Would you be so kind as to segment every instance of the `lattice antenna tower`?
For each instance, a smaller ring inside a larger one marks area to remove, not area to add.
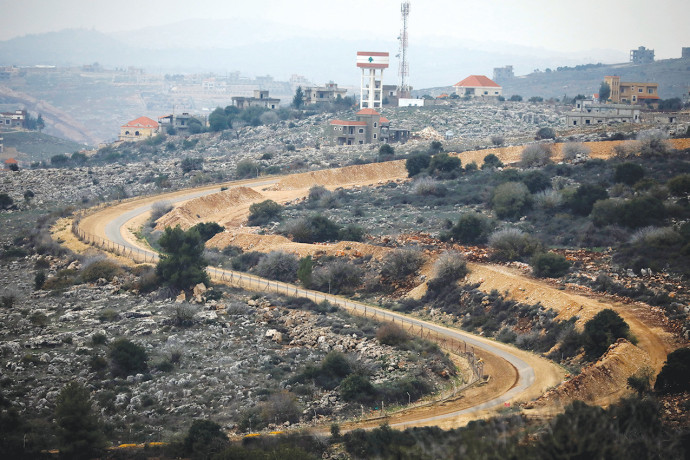
[[[410,8],[410,1],[404,1],[401,5],[402,29],[399,38],[398,36],[399,44],[399,72],[400,82],[397,90],[399,98],[410,98],[410,88],[407,80],[409,75],[409,64],[407,59],[408,37],[408,20]]]

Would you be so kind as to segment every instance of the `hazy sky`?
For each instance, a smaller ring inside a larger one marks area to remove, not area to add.
[[[653,2],[637,0],[579,0],[575,1],[551,0],[413,0],[411,4],[410,27],[410,44],[414,45],[415,40],[432,42],[434,37],[442,36],[462,40],[504,42],[563,51],[578,51],[596,48],[613,49],[625,52],[641,45],[654,49],[658,58],[680,57],[680,47],[690,45],[690,0],[657,0]],[[72,28],[92,28],[105,33],[169,24],[191,18],[210,19],[250,19],[259,17],[290,26],[290,34],[299,34],[300,29],[319,32],[325,36],[397,37],[400,26],[400,0],[347,0],[342,2],[329,0],[241,0],[121,0],[115,1],[93,0],[0,0],[0,41],[23,35]]]

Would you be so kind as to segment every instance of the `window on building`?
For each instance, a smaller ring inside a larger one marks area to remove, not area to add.
[[[373,134],[373,138],[376,139],[377,139],[377,134]]]
[[[577,125],[577,120],[573,120],[573,125]]]
[[[137,130],[135,133],[135,136],[139,136],[140,134],[139,130],[138,132]]]
[[[364,133],[364,129],[363,128],[359,128],[358,132],[361,134]]]
[[[585,119],[585,124],[590,124],[590,120],[588,118],[586,121]]]
[[[648,94],[653,94],[654,92],[654,88],[648,88]]]
[[[488,95],[488,91],[484,91],[483,95],[484,93],[484,95]]]
[[[361,140],[360,139],[359,144],[363,144],[364,142],[365,141]]]
[[[376,128],[378,124],[375,122],[373,126],[375,127],[373,128]]]
[[[642,87],[641,89],[640,87],[638,90],[639,93],[642,93],[643,91]]]
[[[125,135],[129,135],[131,133],[129,131],[125,131]]]

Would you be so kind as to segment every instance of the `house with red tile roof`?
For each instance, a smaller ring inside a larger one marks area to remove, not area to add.
[[[470,76],[459,82],[454,85],[456,94],[461,97],[480,98],[496,98],[502,95],[502,87],[492,80],[483,75],[470,75]]]
[[[147,117],[142,116],[121,126],[119,138],[119,141],[126,142],[136,142],[153,136],[158,133],[159,126],[158,122]]]

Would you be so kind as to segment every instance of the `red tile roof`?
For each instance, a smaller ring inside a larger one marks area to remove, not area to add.
[[[366,126],[367,124],[366,122],[360,121],[335,120],[331,120],[330,123],[332,125],[356,126]]]
[[[378,112],[373,109],[369,108],[364,108],[366,109],[362,109],[355,114],[357,115],[380,115]]]
[[[144,128],[158,128],[158,123],[148,117],[142,116],[125,124],[121,127]]]
[[[381,116],[380,120],[378,121],[381,123],[390,123],[390,121],[385,117]]]
[[[5,164],[18,164],[17,160],[16,160],[13,158],[9,158],[5,160]]]
[[[501,87],[499,85],[487,77],[482,75],[472,75],[457,83],[452,86],[459,87]]]

